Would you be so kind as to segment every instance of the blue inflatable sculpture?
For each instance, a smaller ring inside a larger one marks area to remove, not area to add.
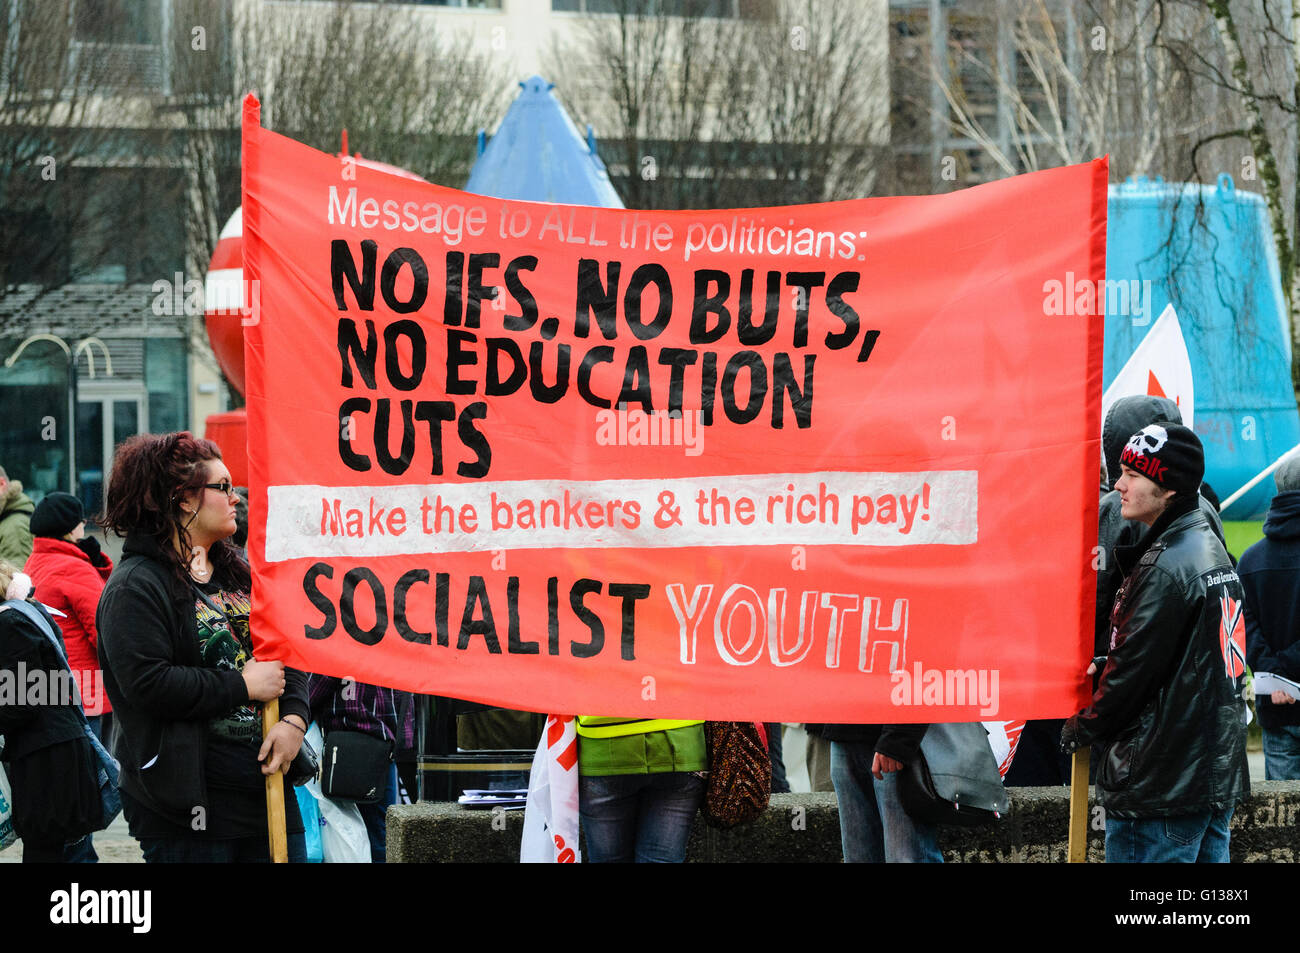
[[[1235,189],[1231,177],[1223,174],[1215,187],[1134,180],[1110,188],[1107,240],[1107,282],[1126,281],[1142,291],[1141,312],[1106,316],[1104,384],[1108,385],[1170,302],[1178,315],[1190,356],[1195,392],[1195,430],[1206,446],[1207,480],[1224,500],[1300,441],[1300,420],[1290,378],[1291,346],[1276,254],[1265,205],[1261,196]],[[1223,513],[1226,520],[1261,520],[1275,491],[1272,479],[1265,479]]]
[[[520,84],[521,90],[489,142],[484,132],[479,131],[479,155],[464,190],[469,192],[506,199],[613,208],[624,208],[598,155],[590,125],[584,139],[552,91],[555,86],[537,75]]]

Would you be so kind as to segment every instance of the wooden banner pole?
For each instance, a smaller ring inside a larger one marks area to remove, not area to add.
[[[265,777],[268,829],[271,859],[272,863],[288,863],[287,840],[284,794],[284,772],[278,771]],[[263,704],[262,717],[263,739],[280,720],[278,699],[274,699]]]
[[[1089,807],[1088,803],[1090,748],[1085,745],[1074,752],[1072,758],[1068,848],[1067,858],[1069,863],[1086,863],[1088,852],[1087,836],[1088,832]]]

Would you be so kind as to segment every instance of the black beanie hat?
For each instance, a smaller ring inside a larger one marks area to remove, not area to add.
[[[1194,493],[1199,489],[1204,475],[1204,453],[1202,443],[1188,427],[1161,420],[1149,425],[1131,436],[1120,455],[1120,463],[1142,474],[1161,487],[1183,493]]]
[[[71,494],[60,492],[54,492],[46,495],[36,506],[30,519],[30,530],[35,537],[61,538],[72,531],[78,524],[84,521],[84,511],[80,500]]]

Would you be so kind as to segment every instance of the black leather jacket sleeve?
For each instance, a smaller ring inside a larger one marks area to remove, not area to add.
[[[1176,659],[1193,621],[1199,614],[1200,606],[1188,601],[1177,582],[1157,565],[1139,568],[1133,574],[1134,591],[1126,593],[1115,620],[1116,644],[1111,650],[1092,704],[1071,719],[1076,740],[1080,746],[1110,740],[1137,718],[1142,709],[1158,692]]]

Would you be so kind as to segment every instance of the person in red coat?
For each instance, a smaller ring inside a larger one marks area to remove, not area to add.
[[[35,585],[35,597],[45,605],[62,613],[64,617],[55,616],[63,634],[69,665],[77,681],[88,721],[102,740],[107,733],[107,717],[111,712],[97,656],[96,609],[106,581],[113,567],[112,561],[101,551],[97,540],[84,533],[84,513],[80,501],[69,493],[54,492],[45,496],[36,507],[30,521],[35,545],[24,569]]]

